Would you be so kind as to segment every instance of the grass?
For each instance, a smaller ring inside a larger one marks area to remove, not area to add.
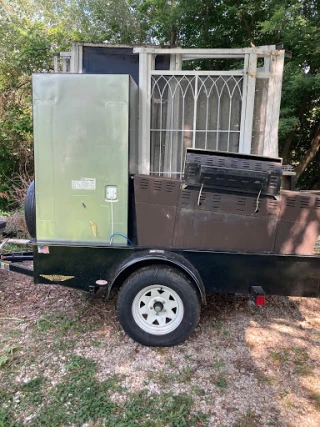
[[[294,356],[294,360],[295,370],[299,375],[308,375],[312,372],[313,368],[313,366],[308,362],[310,362],[310,358],[308,353],[306,349],[304,348],[297,347],[293,347],[292,350]]]
[[[65,374],[59,384],[53,386],[49,380],[43,376],[38,376],[25,383],[17,383],[6,390],[2,387],[0,394],[0,427],[21,427],[21,413],[28,416],[28,425],[32,427],[48,426],[53,427],[75,425],[81,425],[88,423],[98,426],[136,426],[138,421],[139,426],[146,427],[160,427],[167,425],[181,427],[203,426],[207,425],[207,415],[200,412],[196,414],[192,413],[193,401],[191,397],[185,394],[164,393],[159,395],[150,393],[144,390],[138,393],[130,393],[121,385],[122,377],[115,375],[109,375],[104,381],[99,382],[96,377],[97,366],[93,361],[79,356],[73,356],[65,366]],[[119,402],[113,397],[117,393],[123,397]]]
[[[180,373],[181,382],[186,383],[184,382],[189,382],[191,379],[191,368],[188,364]]]
[[[3,343],[10,342],[12,340],[19,339],[22,335],[22,331],[18,329],[12,329],[6,332],[6,339],[1,342],[1,344]],[[20,324],[24,322],[22,321],[21,321]],[[20,322],[17,322],[17,326],[18,324]]]
[[[22,384],[21,388],[21,392],[24,397],[22,400],[22,406],[20,402],[20,407],[24,407],[26,409],[31,406],[35,406],[36,407],[42,403],[44,399],[45,395],[45,390],[44,390],[46,383],[46,379],[42,376],[34,378],[26,383]]]
[[[14,358],[15,352],[20,348],[17,344],[17,346],[10,347],[5,349],[1,351],[0,356],[0,368],[4,367],[4,366],[9,364]]]
[[[179,383],[187,383],[191,381],[192,371],[191,373],[191,368],[188,364],[186,367],[179,369],[175,370],[177,371],[173,373],[167,373],[169,372],[165,369],[161,369],[156,373],[149,373],[148,378],[151,379],[164,386],[172,384],[176,382]]]
[[[246,414],[239,418],[232,426],[233,427],[259,427],[262,425],[259,417],[253,412],[251,408],[249,408],[246,413]]]
[[[311,393],[309,396],[309,398],[313,404],[316,408],[316,409],[320,410],[320,394],[316,393]]]
[[[0,427],[21,427],[25,425],[32,427],[48,426],[53,427],[87,424],[91,426],[136,426],[138,422],[141,427],[170,425],[180,427],[207,426],[208,415],[193,411],[194,402],[190,394],[172,392],[159,394],[143,390],[138,393],[132,393],[123,386],[124,376],[108,374],[103,381],[99,381],[96,376],[98,369],[94,361],[73,354],[79,334],[90,331],[91,325],[81,322],[81,311],[75,316],[58,313],[45,313],[34,324],[29,324],[25,337],[28,342],[22,343],[19,332],[14,338],[9,338],[12,326],[17,327],[16,323],[8,325],[8,329],[0,345],[0,374],[1,378],[0,397]],[[172,375],[171,381],[189,382],[191,377],[191,366],[178,367],[176,374]],[[26,368],[29,377],[24,381],[23,375]],[[97,348],[102,344],[98,341],[92,340]],[[166,353],[167,349],[159,351]],[[51,376],[56,382],[51,382]],[[44,352],[44,342],[46,347]]]
[[[214,384],[221,389],[223,389],[227,388],[228,384],[226,379],[225,378],[221,373],[214,381]]]
[[[281,405],[285,408],[289,410],[293,410],[295,407],[295,405],[293,401],[291,400],[287,400]]]
[[[215,327],[217,330],[221,330],[223,327],[223,323],[221,321],[217,321],[215,325]]]
[[[277,365],[288,366],[286,367],[292,366],[295,373],[299,375],[306,376],[311,374],[314,368],[312,364],[310,364],[310,357],[306,349],[302,347],[292,347],[288,348],[284,347],[276,351],[273,350],[268,353],[272,361]]]
[[[290,392],[286,389],[284,390],[283,391],[279,393],[279,397],[280,399],[284,399]]]
[[[213,375],[210,377],[212,381],[218,388],[223,389],[227,388],[228,384],[226,379],[224,375],[225,369],[225,362],[219,359],[217,359],[212,366],[214,367],[217,372],[217,375]]]
[[[277,364],[282,364],[290,360],[289,359],[290,354],[288,349],[284,348],[279,351],[270,351],[269,355],[273,362]]]
[[[32,252],[32,246],[28,244],[20,244],[20,245],[12,243],[6,243],[2,246],[1,250],[7,252],[24,252],[28,251]]]
[[[78,337],[84,333],[90,331],[95,325],[91,324],[87,324],[81,321],[82,312],[80,312],[75,316],[59,313],[44,313],[30,328],[29,338],[41,344],[41,340],[45,340],[47,343],[50,342],[50,350],[56,352],[70,350],[74,349],[76,345]],[[98,342],[95,342],[96,346],[98,346]]]
[[[181,383],[186,384],[191,382],[192,376],[192,370],[190,365],[186,365],[185,367],[175,368],[171,358],[169,358],[167,363],[169,367],[170,371],[166,369],[162,369],[154,373],[149,373],[148,377],[149,381],[151,379],[162,385],[162,386],[171,385],[174,383]],[[214,384],[218,387],[222,389],[227,387],[227,381],[224,376],[225,364],[222,360],[217,359],[212,366],[217,370],[217,375],[212,375],[211,379]],[[196,394],[201,395],[201,392]]]
[[[267,375],[258,371],[257,370],[256,377],[257,379],[263,383],[267,385],[272,386],[277,384],[277,378],[273,376],[269,375]]]
[[[109,352],[114,360],[113,349],[122,344],[123,334],[115,338],[118,329],[111,326],[88,305],[77,297],[77,305],[52,304],[52,294],[41,312],[29,317],[8,308],[6,316],[13,319],[2,323],[0,350],[0,427],[78,426],[99,427],[106,426],[179,427],[216,425],[199,408],[205,405],[203,411],[214,417],[220,415],[220,404],[232,400],[234,379],[229,368],[228,355],[223,352],[226,347],[220,342],[231,341],[226,322],[216,322],[210,329],[210,335],[214,327],[215,338],[210,344],[212,351],[205,360],[198,342],[195,350],[187,344],[173,348],[144,348],[140,346],[124,343],[125,359],[123,363],[117,360],[111,369],[108,363]],[[307,366],[312,362],[304,348],[289,340],[285,345],[271,348],[268,365],[277,364],[277,377],[266,375],[263,369],[259,373],[252,356],[250,364],[244,364],[241,356],[241,367],[246,367],[245,372],[254,372],[262,390],[266,389],[265,385],[276,385],[275,390],[267,390],[268,394],[274,393],[276,405],[283,410],[284,406],[294,413],[298,410],[293,398],[290,383],[283,384],[283,379],[290,379],[288,374],[304,375]],[[262,424],[257,414],[250,410],[242,414],[243,407],[235,402],[229,427],[236,419],[235,427],[254,427]],[[320,395],[306,389],[305,393],[314,412],[320,409]],[[272,414],[264,414],[267,420],[265,425],[280,426],[272,407]],[[155,360],[155,364],[143,366],[140,356],[149,362]],[[80,352],[99,361],[97,366],[92,359],[79,357]],[[139,383],[135,379],[142,380],[141,392],[134,392]],[[119,371],[129,373],[126,377],[114,374]],[[100,365],[108,372],[103,378]],[[6,307],[6,301],[0,300],[1,306]],[[243,375],[235,374],[235,382]],[[95,314],[90,318],[86,312]],[[204,368],[206,377],[201,376]],[[35,298],[36,309],[39,303]],[[256,409],[260,406],[254,402]]]
[[[206,396],[206,394],[207,394],[205,390],[197,385],[196,385],[192,387],[192,391],[197,395],[200,396]]]
[[[223,360],[217,359],[214,363],[213,367],[219,372],[225,368],[225,362],[221,361]]]
[[[36,325],[35,332],[44,333],[52,332],[57,337],[62,337],[67,335],[70,333],[80,334],[84,332],[89,330],[90,325],[86,324],[84,325],[80,320],[82,313],[80,312],[77,316],[73,317],[65,314],[57,313],[47,313],[43,314],[41,318],[37,320]]]
[[[5,364],[9,362],[10,358],[6,355],[1,355],[0,358],[0,368],[4,366]]]

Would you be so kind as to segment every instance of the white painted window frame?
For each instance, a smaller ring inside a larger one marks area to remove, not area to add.
[[[140,121],[139,126],[140,163],[139,173],[150,174],[150,123],[151,75],[237,75],[237,72],[219,71],[181,71],[183,61],[208,58],[244,58],[244,68],[242,72],[244,76],[242,109],[241,116],[241,128],[239,146],[239,153],[251,154],[255,95],[257,78],[263,78],[268,79],[268,98],[264,136],[264,148],[260,155],[278,157],[278,130],[281,96],[281,89],[285,50],[276,50],[276,45],[252,48],[234,49],[192,49],[148,47],[134,48],[134,52],[140,54],[140,71],[139,76],[140,86],[139,90],[140,100],[139,116]],[[170,54],[170,71],[154,71],[154,59],[157,54]],[[257,68],[258,58],[264,58],[264,64],[263,68]]]

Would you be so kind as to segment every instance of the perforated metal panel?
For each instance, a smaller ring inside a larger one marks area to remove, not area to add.
[[[256,197],[245,196],[205,191],[200,194],[199,190],[186,189],[181,191],[180,203],[176,220],[174,246],[184,248],[191,248],[225,250],[262,251],[272,252],[274,243],[277,223],[281,202],[262,197],[258,202]]]
[[[192,188],[182,188],[181,181],[172,179],[148,176],[135,176],[135,189],[137,217],[138,244],[146,245],[192,249],[205,249],[235,251],[264,252],[290,254],[312,255],[320,230],[320,197],[293,192],[281,191],[279,199],[263,196],[259,198],[242,194],[232,194],[219,191],[202,191]]]
[[[136,204],[138,244],[145,245],[185,248],[261,251],[272,251],[274,244],[276,225],[280,209],[280,202],[276,200],[263,198],[258,201],[256,197],[251,197],[205,191],[200,194],[199,190],[181,188],[181,181],[167,178],[140,175],[135,177],[135,194]]]
[[[212,151],[196,150],[187,150],[184,173],[184,180],[187,185],[208,187],[229,189],[248,193],[253,192],[258,193],[261,189],[261,194],[268,195],[278,195],[280,191],[281,179],[282,174],[281,159],[265,158],[257,156],[253,156],[229,153],[224,153]]]
[[[137,237],[139,245],[145,245],[169,247],[173,245],[173,241],[175,222],[179,197],[180,187],[180,180],[161,178],[144,175],[137,175],[134,179],[135,198],[137,225]]]
[[[303,255],[312,255],[320,232],[320,197],[315,195],[290,191],[281,191],[281,209],[277,232],[277,236],[275,244],[275,252],[280,253],[291,253]]]

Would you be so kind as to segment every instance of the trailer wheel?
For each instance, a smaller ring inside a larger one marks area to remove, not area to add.
[[[166,266],[151,266],[142,268],[127,278],[120,290],[117,305],[118,318],[125,332],[136,341],[146,346],[171,346],[186,340],[197,324],[200,314],[200,304],[195,287],[183,273]]]
[[[28,231],[31,237],[34,238],[36,237],[36,220],[35,189],[35,185],[33,180],[30,184],[26,194],[25,203],[24,205],[25,209],[25,218]]]

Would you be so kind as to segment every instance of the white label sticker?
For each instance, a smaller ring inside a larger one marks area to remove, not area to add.
[[[94,178],[81,178],[81,180],[72,180],[72,190],[96,190],[96,179]]]

